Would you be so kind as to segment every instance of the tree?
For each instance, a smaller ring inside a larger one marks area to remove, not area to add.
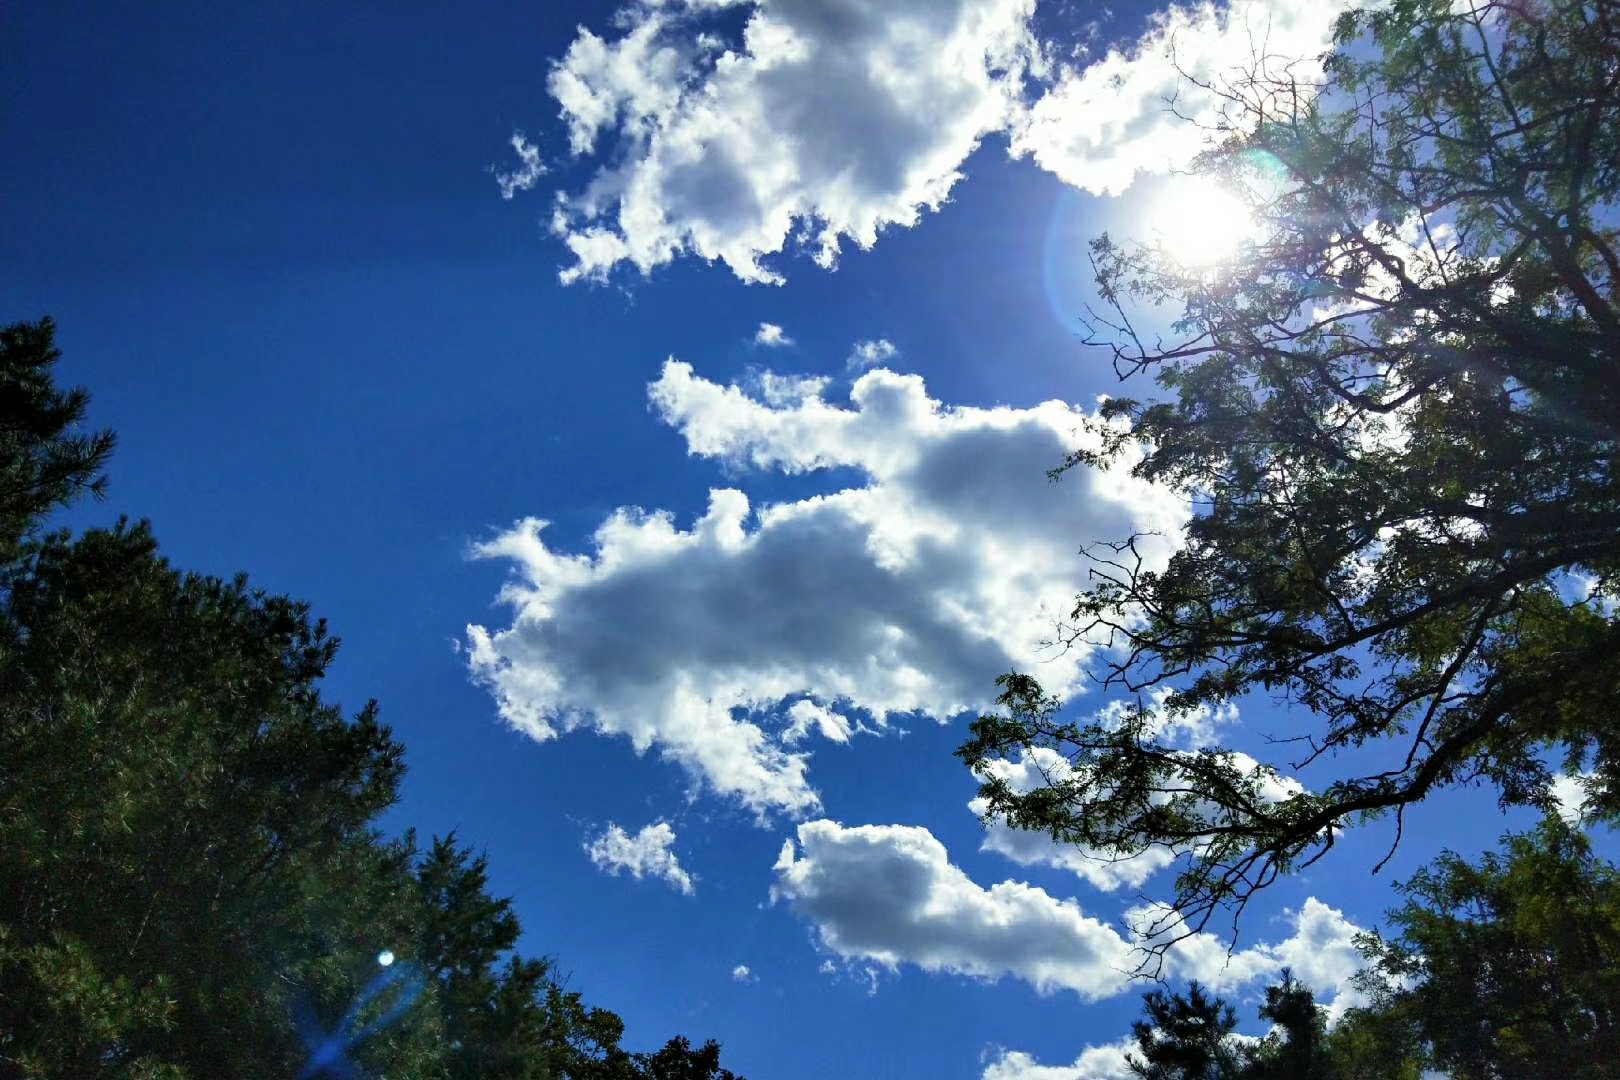
[[[99,486],[112,435],[80,432],[88,397],[52,385],[53,328],[48,320],[0,329],[0,1080],[66,1077],[142,1078],[391,1076],[400,1080],[737,1080],[718,1066],[719,1047],[674,1040],[654,1055],[622,1049],[623,1021],[561,986],[551,963],[515,954],[520,928],[508,901],[489,894],[486,860],[447,837],[419,852],[414,834],[385,838],[375,821],[397,798],[404,752],[371,703],[350,715],[323,699],[320,684],[338,643],[303,602],[170,567],[145,523],[72,533],[46,530],[46,514]]]
[[[1331,1032],[1312,990],[1284,968],[1280,981],[1268,987],[1257,1015],[1274,1026],[1262,1039],[1236,1035],[1236,1010],[1193,981],[1186,995],[1156,989],[1144,996],[1144,1019],[1132,1025],[1137,1052],[1126,1057],[1132,1075],[1149,1080],[1418,1080],[1422,1064],[1416,1033],[1388,1008],[1350,1010]]]
[[[19,542],[51,509],[68,504],[83,492],[100,496],[106,484],[102,470],[112,451],[115,438],[109,431],[79,433],[89,398],[83,390],[60,391],[54,384],[50,372],[61,356],[54,343],[55,324],[48,318],[35,323],[20,323],[0,329],[0,564],[15,559]]]
[[[1275,1025],[1274,1032],[1249,1051],[1244,1080],[1304,1080],[1331,1076],[1327,1047],[1327,1028],[1321,1009],[1317,1006],[1312,989],[1296,980],[1288,969],[1283,969],[1281,982],[1266,988],[1264,1004],[1258,1010],[1259,1016]]]
[[[403,754],[370,705],[351,718],[321,700],[315,687],[337,645],[301,604],[251,591],[246,584],[180,574],[163,562],[146,527],[123,525],[73,539],[58,533],[24,545],[24,567],[12,575],[0,649],[0,898],[7,949],[0,961],[0,1028],[9,1040],[37,1039],[33,1053],[74,1053],[61,1072],[87,1074],[86,1060],[151,1058],[195,1076],[238,1074],[244,1060],[293,1076],[309,1050],[291,1017],[301,1007],[329,1029],[362,985],[405,913],[388,898],[402,865],[369,825],[395,798]],[[131,1000],[161,1000],[162,1009],[139,1009],[107,1035],[99,1018],[74,1033],[37,1010],[78,989],[38,982],[50,974],[128,987]]]
[[[1614,1076],[1620,1057],[1620,870],[1594,857],[1587,837],[1551,817],[1529,834],[1503,836],[1503,853],[1489,853],[1475,866],[1449,852],[1398,888],[1407,902],[1389,916],[1396,936],[1368,935],[1361,944],[1372,966],[1360,979],[1373,996],[1372,1010],[1405,1025],[1427,1048],[1433,1064],[1459,1080],[1504,1080],[1553,1076],[1582,1080]]]
[[[1348,1010],[1326,1034],[1325,1045],[1331,1080],[1423,1080],[1426,1058],[1418,1036],[1404,1017],[1395,1011],[1386,1009],[1357,1008]]]
[[[1620,813],[1620,622],[1613,598],[1620,594],[1620,252],[1620,4],[1612,0],[1401,0],[1344,16],[1318,81],[1269,59],[1226,95],[1222,141],[1199,161],[1201,174],[1248,200],[1257,235],[1223,267],[1181,267],[1164,249],[1094,241],[1099,290],[1111,313],[1096,324],[1122,375],[1154,378],[1165,398],[1108,400],[1093,427],[1098,442],[1067,465],[1132,463],[1134,473],[1187,495],[1195,512],[1169,562],[1155,565],[1138,536],[1090,549],[1091,587],[1079,597],[1065,639],[1103,645],[1102,683],[1143,703],[1107,723],[1070,722],[1030,676],[1005,676],[999,713],[981,719],[959,754],[983,776],[989,815],[1121,858],[1164,846],[1184,855],[1176,885],[1179,933],[1194,933],[1222,908],[1237,916],[1256,889],[1323,856],[1343,828],[1389,814],[1398,837],[1405,808],[1449,786],[1489,783],[1505,803],[1549,807],[1552,769],[1591,770],[1589,812]],[[1266,695],[1292,706],[1278,756],[1257,766],[1219,746],[1186,748],[1167,740],[1152,690],[1173,716]],[[982,769],[992,759],[1038,746],[1063,752],[1076,769],[1051,787],[1020,794]],[[1156,306],[1175,313],[1163,337],[1142,328]],[[1280,772],[1299,774],[1306,789],[1278,796]]]
[[[675,1037],[655,1054],[637,1054],[638,1067],[646,1080],[743,1080],[719,1064],[720,1045],[712,1040],[693,1050],[685,1037]]]
[[[1241,1080],[1241,1055],[1232,1036],[1237,1024],[1235,1009],[1218,998],[1211,996],[1194,980],[1185,996],[1157,989],[1144,996],[1144,1019],[1133,1023],[1132,1030],[1138,1053],[1126,1059],[1133,1075],[1147,1080]]]

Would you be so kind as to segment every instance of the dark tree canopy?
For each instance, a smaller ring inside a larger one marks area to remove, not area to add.
[[[1388,1005],[1348,1011],[1330,1031],[1325,1011],[1317,1004],[1313,990],[1284,969],[1278,982],[1267,987],[1257,1017],[1272,1027],[1264,1037],[1237,1035],[1237,1010],[1193,981],[1185,994],[1158,989],[1145,994],[1143,1019],[1133,1023],[1134,1050],[1126,1056],[1131,1075],[1147,1080],[1418,1080],[1427,1061],[1415,1026]]]
[[[1243,1056],[1232,1037],[1238,1024],[1235,1008],[1210,994],[1195,980],[1184,995],[1155,989],[1144,996],[1144,1018],[1133,1023],[1132,1032],[1137,1054],[1128,1059],[1132,1074],[1145,1080],[1239,1080]]]
[[[1502,850],[1471,864],[1450,852],[1398,888],[1407,902],[1391,914],[1392,937],[1370,936],[1361,944],[1372,965],[1361,981],[1372,991],[1372,1012],[1403,1027],[1427,1048],[1433,1065],[1458,1080],[1557,1077],[1573,1080],[1600,1080],[1620,1073],[1620,869],[1596,858],[1586,837],[1553,817],[1529,834],[1504,836]]]
[[[377,832],[377,817],[397,800],[404,752],[370,703],[350,716],[321,697],[320,683],[338,645],[305,603],[170,567],[144,523],[72,534],[45,529],[45,514],[98,485],[112,436],[79,432],[87,397],[51,385],[52,327],[48,321],[0,330],[0,721],[0,1078],[392,1077],[401,1080],[737,1080],[718,1065],[719,1047],[674,1039],[653,1055],[622,1049],[623,1021],[564,987],[550,961],[517,956],[518,923],[507,900],[490,895],[485,859],[448,837],[419,850],[413,833],[392,840]]]
[[[1414,1039],[1378,1040],[1375,1053],[1369,1051],[1370,1012],[1355,1013],[1330,1033],[1313,991],[1284,970],[1279,982],[1267,987],[1257,1018],[1273,1026],[1265,1037],[1237,1036],[1237,1012],[1232,1006],[1193,981],[1185,994],[1158,989],[1144,995],[1144,1018],[1133,1024],[1134,1051],[1127,1055],[1128,1069],[1142,1080],[1381,1080],[1416,1080],[1420,1065]]]
[[[1100,292],[1113,311],[1096,324],[1123,376],[1154,379],[1162,398],[1109,400],[1095,426],[1103,444],[1069,465],[1137,460],[1133,471],[1187,495],[1195,513],[1167,566],[1143,561],[1135,538],[1090,549],[1091,582],[1074,609],[1070,641],[1103,642],[1101,682],[1143,700],[1162,688],[1173,714],[1266,696],[1289,707],[1278,754],[1256,770],[1218,746],[1192,750],[1167,743],[1147,706],[1109,724],[1069,722],[1028,675],[1004,678],[1001,714],[982,718],[960,753],[971,766],[1038,745],[1058,750],[1076,766],[1073,777],[1027,795],[987,782],[989,814],[1119,858],[1161,845],[1185,854],[1176,897],[1192,931],[1281,875],[1320,858],[1345,826],[1402,810],[1448,786],[1486,782],[1508,803],[1547,807],[1554,770],[1590,771],[1591,814],[1620,813],[1620,508],[1620,250],[1620,4],[1613,0],[1402,1],[1342,18],[1319,85],[1295,68],[1262,57],[1252,77],[1228,88],[1225,137],[1197,166],[1205,179],[1243,194],[1261,227],[1223,267],[1182,267],[1163,249],[1094,242]],[[1163,336],[1140,329],[1155,307],[1174,315]],[[1274,798],[1276,774],[1295,774],[1307,790]]]
[[[16,324],[0,329],[0,559],[11,560],[23,535],[38,524],[45,514],[87,492],[100,495],[106,483],[101,471],[112,451],[114,439],[110,432],[80,432],[89,396],[82,389],[60,391],[52,381],[52,369],[61,356],[54,344],[54,323],[47,318],[35,323]]]

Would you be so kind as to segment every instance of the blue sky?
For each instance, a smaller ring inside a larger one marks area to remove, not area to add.
[[[514,897],[529,951],[554,954],[588,998],[623,1014],[632,1045],[655,1046],[674,1033],[723,1041],[729,1066],[757,1080],[850,1076],[1108,1080],[1138,1003],[1123,916],[1169,886],[1161,867],[1085,865],[1037,839],[984,830],[968,808],[975,782],[951,755],[1004,669],[1030,667],[1087,713],[1110,703],[1084,683],[1087,653],[1039,648],[1082,576],[1079,547],[1147,523],[1172,532],[1185,507],[1116,475],[1044,480],[1113,373],[1075,334],[1088,294],[1084,241],[1101,230],[1185,239],[1208,223],[1174,216],[1165,174],[1187,162],[1199,135],[1166,113],[1172,42],[1182,66],[1208,74],[1240,62],[1256,33],[1302,54],[1319,48],[1333,5],[1314,0],[1194,14],[1018,0],[644,0],[637,4],[11,5],[0,19],[0,318],[57,318],[65,378],[91,388],[94,420],[119,432],[110,499],[73,520],[147,516],[174,562],[307,598],[346,641],[329,692],[354,707],[373,696],[410,751],[404,801],[388,821],[485,845],[496,889]],[[1171,967],[1246,999],[1287,962],[1333,998],[1353,965],[1347,937],[1391,904],[1388,886],[1441,846],[1477,848],[1502,828],[1487,794],[1463,793],[1413,815],[1405,849],[1373,879],[1388,833],[1352,832],[1321,866],[1272,890],[1249,916],[1232,959],[1216,938],[1192,942]],[[1205,725],[1268,761],[1291,718],[1259,701]]]

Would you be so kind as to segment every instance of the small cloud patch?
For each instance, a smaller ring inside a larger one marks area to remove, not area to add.
[[[754,344],[769,348],[787,347],[794,344],[794,339],[787,335],[780,325],[767,322],[761,322],[753,338]]]
[[[664,882],[685,895],[693,895],[694,889],[691,877],[681,866],[672,849],[676,833],[667,822],[660,821],[645,827],[633,836],[612,822],[603,833],[584,847],[594,865],[616,876],[622,871],[639,880],[648,877]]]
[[[885,338],[858,341],[853,348],[846,362],[847,369],[851,371],[861,371],[878,366],[898,356],[899,352],[898,348]]]

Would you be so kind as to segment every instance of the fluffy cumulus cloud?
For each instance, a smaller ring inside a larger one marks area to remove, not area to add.
[[[584,190],[560,198],[554,225],[577,259],[563,278],[598,277],[622,261],[646,271],[683,253],[723,262],[746,281],[779,281],[760,261],[796,237],[824,265],[832,265],[844,240],[870,247],[885,226],[914,224],[922,208],[937,208],[958,178],[958,167],[987,133],[1004,128],[1014,108],[1031,47],[1027,26],[1034,0],[763,0],[753,4],[697,0],[642,1],[621,13],[619,34],[607,40],[584,28],[553,71],[548,85],[569,127],[571,153],[605,150],[608,161]],[[727,7],[747,10],[741,41],[726,42],[717,32],[713,14]]]
[[[1129,944],[1112,927],[1084,914],[1074,900],[1060,900],[1031,885],[1008,881],[984,889],[949,861],[946,849],[925,828],[894,825],[847,827],[821,819],[798,826],[798,850],[788,841],[777,864],[773,896],[816,925],[823,946],[842,957],[875,962],[891,968],[904,964],[988,979],[1014,975],[1043,991],[1070,989],[1087,999],[1111,996],[1128,987],[1133,960]]]
[[[1248,0],[1169,7],[1142,37],[1061,64],[1051,58],[1075,54],[1072,42],[1037,42],[1031,29],[1036,0],[640,0],[625,8],[606,37],[584,27],[553,69],[548,86],[568,127],[569,154],[590,161],[592,176],[579,189],[558,191],[552,226],[573,254],[563,280],[600,279],[622,263],[646,272],[685,254],[723,262],[747,282],[780,282],[782,274],[765,261],[791,246],[807,250],[823,267],[832,265],[845,241],[869,248],[886,226],[908,227],[946,200],[968,156],[992,134],[1068,182],[1096,193],[1121,192],[1139,171],[1159,171],[1186,163],[1203,142],[1196,124],[1216,121],[1220,99],[1185,76],[1216,84],[1265,56],[1304,57],[1320,53],[1344,0]],[[536,146],[519,138],[519,168],[499,177],[504,194],[534,186],[546,172]]]
[[[667,822],[660,821],[644,827],[633,837],[618,825],[610,823],[606,830],[585,846],[586,852],[597,867],[615,875],[624,872],[637,879],[650,878],[662,881],[684,894],[691,895],[694,891],[692,879],[679,862],[672,848],[676,837],[674,830]]]
[[[480,555],[511,560],[517,572],[502,594],[515,616],[506,629],[468,628],[470,668],[492,691],[507,722],[540,741],[577,727],[628,737],[638,751],[655,748],[701,784],[760,813],[812,814],[820,804],[807,776],[810,738],[844,742],[857,727],[881,728],[894,714],[922,713],[941,720],[988,706],[997,673],[1040,666],[1044,682],[1058,694],[1078,691],[1086,647],[1056,653],[1042,645],[1081,583],[1080,545],[1141,530],[1157,532],[1153,557],[1162,558],[1189,513],[1183,501],[1117,471],[1077,470],[1054,486],[1045,471],[1079,445],[1082,412],[1055,401],[1028,408],[949,408],[930,398],[921,379],[878,368],[855,381],[847,405],[829,402],[823,381],[764,375],[743,388],[715,384],[673,359],[650,389],[656,411],[683,435],[690,452],[734,469],[802,473],[843,467],[860,478],[849,486],[795,501],[755,507],[739,489],[716,488],[703,515],[685,528],[669,513],[621,509],[598,527],[590,553],[555,552],[545,541],[543,520],[526,520],[477,548]]]
[[[1555,777],[1550,786],[1550,792],[1555,804],[1556,811],[1567,824],[1576,825],[1582,821],[1586,805],[1590,797],[1588,786],[1593,774],[1581,773],[1573,775],[1566,774]]]
[[[1339,912],[1313,898],[1289,916],[1294,928],[1284,941],[1232,953],[1228,961],[1226,945],[1206,935],[1198,935],[1172,953],[1166,974],[1174,978],[1197,979],[1222,994],[1272,981],[1285,966],[1316,992],[1319,1001],[1325,1002],[1331,1024],[1348,1008],[1365,1003],[1359,991],[1347,984],[1362,964],[1352,942],[1359,929]],[[1086,1047],[1071,1065],[1045,1065],[1026,1052],[1001,1049],[989,1059],[980,1080],[1130,1080],[1134,1075],[1127,1066],[1126,1054],[1134,1048],[1134,1040],[1127,1038],[1115,1043]]]
[[[1210,933],[1197,933],[1182,939],[1166,953],[1165,975],[1174,978],[1195,979],[1217,991],[1226,992],[1275,978],[1284,966],[1316,992],[1318,1000],[1337,1013],[1357,998],[1348,981],[1363,965],[1352,939],[1361,930],[1336,909],[1313,897],[1284,917],[1291,931],[1280,941],[1259,943],[1244,949],[1231,949],[1226,939]],[[1162,905],[1148,905],[1128,913],[1125,921],[1133,927],[1154,926],[1164,930],[1181,930],[1175,915]]]
[[[1068,989],[1089,1000],[1120,994],[1133,987],[1140,939],[1084,913],[1074,899],[1060,899],[1033,885],[1009,880],[984,888],[950,862],[946,848],[925,828],[896,825],[845,826],[829,820],[802,823],[779,857],[772,896],[814,925],[822,946],[846,961],[875,963],[891,969],[906,965],[986,979],[1016,977],[1044,992]],[[1313,898],[1287,916],[1288,937],[1232,951],[1225,940],[1207,933],[1193,934],[1167,951],[1165,974],[1228,991],[1274,977],[1287,965],[1326,1001],[1335,1002],[1360,964],[1351,940],[1358,929],[1339,912]],[[1136,925],[1161,913],[1141,910],[1128,914],[1126,925]]]

